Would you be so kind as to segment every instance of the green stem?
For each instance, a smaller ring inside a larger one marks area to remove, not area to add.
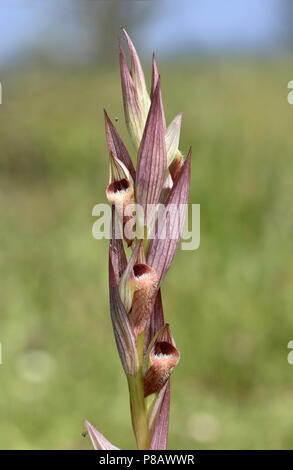
[[[148,234],[148,230],[147,226],[144,226],[144,236],[143,243],[145,254],[146,258],[147,256],[148,247],[149,243]]]
[[[149,449],[150,443],[146,410],[144,395],[144,383],[142,370],[144,339],[144,332],[137,338],[137,348],[139,364],[139,368],[136,376],[127,375],[129,391],[132,422],[134,431],[138,449],[141,450],[145,450]]]
[[[158,393],[154,393],[150,395],[145,399],[146,408],[147,420],[149,420],[150,416],[151,413],[158,396]]]

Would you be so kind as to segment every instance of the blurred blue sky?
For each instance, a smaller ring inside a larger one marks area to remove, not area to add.
[[[125,8],[139,8],[143,2],[151,3],[154,10],[141,30],[145,53],[151,53],[155,45],[157,52],[165,56],[175,52],[180,52],[192,48],[197,48],[216,53],[225,50],[269,50],[273,48],[278,36],[282,19],[280,7],[285,0],[134,0],[125,2]],[[57,44],[57,53],[68,52],[70,45],[75,52],[79,47],[81,51],[86,47],[83,43],[83,31],[78,29],[78,25],[73,26],[66,14],[78,5],[78,0],[10,0],[0,2],[0,64],[4,63],[15,55],[21,56],[22,51],[37,50],[42,50],[42,45]],[[62,15],[57,12],[62,3]]]
[[[277,18],[279,9],[278,0],[180,0],[163,0],[165,14],[161,14],[152,27],[151,37],[153,42],[159,46],[164,52],[168,52],[171,41],[175,47],[180,48],[185,45],[189,47],[201,47],[215,51],[225,48],[242,48],[253,47],[262,48],[268,44],[277,32],[278,26]]]

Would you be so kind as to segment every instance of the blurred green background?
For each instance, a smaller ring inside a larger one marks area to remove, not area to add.
[[[288,362],[288,342],[293,339],[292,155],[293,151],[292,132],[293,108],[287,101],[287,82],[293,78],[292,62],[285,53],[252,55],[244,54],[194,55],[159,60],[165,110],[168,123],[179,111],[184,111],[180,147],[186,155],[190,144],[193,148],[190,202],[201,204],[201,246],[196,252],[179,250],[162,287],[165,315],[172,328],[181,356],[180,364],[172,377],[172,395],[169,449],[253,449],[292,448],[293,368]],[[0,366],[0,449],[91,449],[89,439],[81,436],[85,417],[120,448],[135,448],[130,423],[127,386],[115,347],[109,314],[107,275],[108,242],[95,240],[92,235],[92,207],[99,202],[106,202],[105,189],[108,179],[108,164],[102,108],[106,107],[111,119],[118,117],[117,128],[135,158],[124,124],[118,63],[89,60],[87,64],[59,63],[36,55],[23,62],[19,60],[1,70],[3,101],[0,107],[0,211],[1,281],[0,285],[2,362]],[[148,84],[150,80],[150,60],[145,63]]]

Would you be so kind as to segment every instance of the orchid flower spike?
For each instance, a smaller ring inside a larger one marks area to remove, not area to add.
[[[191,148],[186,159],[179,148],[182,113],[177,114],[167,128],[163,105],[160,77],[154,55],[152,65],[151,89],[148,93],[142,66],[135,48],[127,32],[123,29],[130,57],[130,66],[119,40],[122,93],[126,125],[137,155],[136,169],[128,151],[106,111],[104,111],[106,139],[109,156],[110,179],[105,193],[112,208],[109,254],[109,279],[110,313],[118,352],[128,383],[132,425],[138,449],[166,450],[167,443],[170,405],[170,375],[181,357],[170,330],[169,324],[165,323],[160,286],[173,260],[182,234],[189,196]],[[119,449],[112,444],[91,424],[85,420],[85,424],[95,450]],[[169,215],[165,219],[165,225],[161,223],[163,217],[158,205]],[[130,223],[132,228],[130,232],[125,229]]]

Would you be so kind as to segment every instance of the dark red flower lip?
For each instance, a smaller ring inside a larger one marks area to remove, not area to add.
[[[109,183],[106,190],[106,196],[110,203],[114,204],[121,204],[123,208],[132,201],[134,193],[133,186],[129,180],[125,178]]]
[[[163,342],[159,342],[155,343],[154,348],[154,355],[157,357],[166,356],[170,356],[174,354],[176,354],[177,351],[175,347],[171,344],[165,341],[161,341]]]
[[[153,269],[149,266],[147,264],[139,263],[140,264],[135,264],[133,268],[133,271],[135,279],[140,280],[142,279],[140,278],[144,278],[144,279],[153,275]]]
[[[131,186],[131,185],[130,181],[125,178],[123,178],[123,179],[119,181],[115,181],[109,185],[108,190],[109,191],[113,191],[115,194],[122,191],[126,191],[130,190]]]

